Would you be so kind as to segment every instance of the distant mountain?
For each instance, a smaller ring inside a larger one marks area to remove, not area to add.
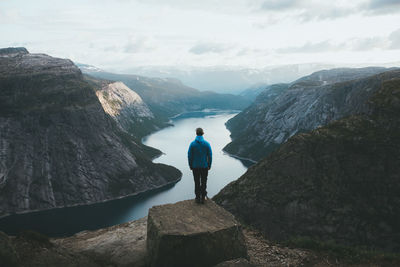
[[[214,197],[215,201],[233,213],[237,218],[263,231],[269,240],[280,240],[295,239],[310,243],[310,239],[327,242],[333,247],[337,244],[354,245],[400,252],[400,89],[400,70],[393,70],[366,78],[334,84],[328,87],[305,88],[301,90],[311,90],[315,93],[328,91],[338,105],[331,105],[329,101],[322,105],[340,114],[350,114],[346,110],[364,111],[356,115],[351,115],[314,130],[308,133],[296,134],[274,152],[249,169],[244,175],[224,188]],[[324,109],[319,109],[321,114],[308,117],[311,121],[325,114]],[[325,94],[320,95],[319,102],[324,100]],[[296,101],[306,96],[302,92]],[[313,111],[313,104],[306,107]],[[303,114],[303,109],[297,112]],[[313,100],[314,105],[319,104]]]
[[[254,101],[257,97],[268,85],[269,84],[264,83],[258,83],[253,85],[239,93],[239,95],[244,97],[250,100],[250,101]]]
[[[288,84],[279,84],[267,87],[258,97],[252,105],[227,122],[227,126],[230,131],[233,141],[226,146],[224,150],[239,157],[248,158],[257,161],[276,149],[289,138],[297,133],[306,132],[333,121],[355,113],[365,112],[368,98],[379,89],[380,83],[370,75],[386,71],[389,69],[376,67],[355,69],[336,69],[319,71]]]
[[[119,83],[104,84],[103,88],[96,88],[92,83],[85,80],[81,72],[70,60],[55,58],[42,54],[31,54],[24,48],[0,49],[0,217],[15,212],[23,212],[99,202],[151,190],[178,181],[181,174],[176,168],[160,164],[153,164],[150,159],[152,153],[123,129],[125,124],[125,112],[129,112],[138,121],[152,118],[151,114],[137,95],[132,93]],[[103,106],[98,99],[103,97]]]
[[[159,118],[167,119],[180,113],[191,111],[196,111],[204,109],[229,109],[242,110],[250,104],[249,100],[240,96],[229,94],[220,94],[212,92],[202,92],[196,89],[187,86],[183,84],[178,80],[173,78],[152,78],[135,75],[109,73],[108,72],[85,72],[89,75],[99,78],[116,81],[120,81],[139,94],[142,99],[148,104],[152,112]]]
[[[315,72],[310,75],[300,78],[291,84],[298,87],[303,86],[319,86],[342,82],[364,78],[381,72],[387,71],[389,69],[382,67],[367,67],[363,68],[337,68],[329,70],[322,70]]]
[[[126,73],[133,73],[144,76],[153,77],[169,78],[173,77],[178,79],[188,86],[204,91],[212,91],[220,93],[229,93],[238,94],[244,90],[258,83],[270,84],[279,83],[287,83],[321,69],[332,68],[336,66],[329,64],[310,63],[308,64],[299,64],[276,66],[272,66],[261,68],[250,68],[226,66],[202,67],[184,66],[186,67],[164,66],[147,66],[130,68],[124,71]]]
[[[82,70],[81,71],[85,73],[90,72],[103,72],[103,70],[92,65],[85,64],[81,63],[75,63],[77,67],[80,67],[78,68]]]

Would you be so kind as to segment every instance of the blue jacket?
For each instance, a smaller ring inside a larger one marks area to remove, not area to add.
[[[212,160],[212,152],[210,144],[206,141],[204,140],[203,136],[196,136],[195,140],[190,144],[188,152],[188,162],[191,169],[194,168],[211,168]]]

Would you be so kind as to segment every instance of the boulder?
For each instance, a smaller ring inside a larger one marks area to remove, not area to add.
[[[234,216],[210,200],[203,205],[195,203],[194,200],[186,200],[174,204],[170,204],[152,207],[149,211],[148,217],[147,238],[147,246],[149,262],[150,266],[212,266],[225,261],[237,258],[248,258],[241,226],[234,218]]]

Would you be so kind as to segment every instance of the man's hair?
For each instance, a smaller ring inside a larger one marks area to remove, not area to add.
[[[196,134],[197,136],[201,136],[205,133],[204,132],[202,128],[197,128],[196,130]]]

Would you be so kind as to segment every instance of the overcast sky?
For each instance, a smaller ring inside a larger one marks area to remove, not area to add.
[[[158,65],[189,66],[214,66],[219,65],[254,67],[312,62],[331,63],[383,63],[400,61],[400,0],[341,0],[337,1],[275,0],[79,0],[60,1],[55,0],[0,0],[0,47],[24,46],[31,52],[39,52],[61,57],[111,70],[123,70],[133,66]]]

